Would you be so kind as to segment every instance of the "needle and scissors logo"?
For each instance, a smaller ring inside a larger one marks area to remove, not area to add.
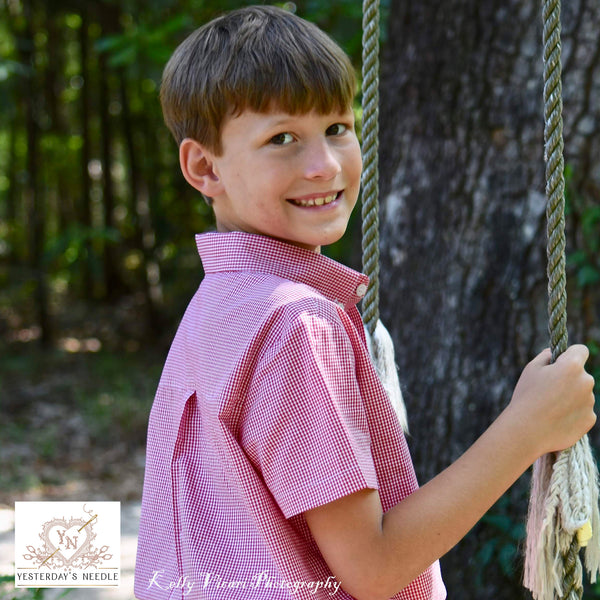
[[[76,587],[118,586],[119,578],[120,508],[120,502],[79,503],[73,502],[20,502],[15,504],[15,586],[20,587]],[[31,535],[37,521],[37,536]],[[51,518],[41,516],[51,514]],[[42,541],[36,543],[35,537]]]

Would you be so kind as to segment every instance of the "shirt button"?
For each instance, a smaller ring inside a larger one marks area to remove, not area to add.
[[[360,284],[356,289],[356,295],[361,298],[364,297],[367,291],[367,285],[363,284]]]

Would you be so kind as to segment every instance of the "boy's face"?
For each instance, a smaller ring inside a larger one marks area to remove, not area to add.
[[[354,129],[354,116],[351,109],[346,112],[321,115],[314,113],[295,115],[278,112],[258,113],[246,111],[225,121],[222,131],[222,156],[208,156],[212,163],[213,183],[218,182],[212,194],[218,231],[242,231],[270,236],[318,252],[320,247],[337,241],[345,232],[349,218],[358,196],[362,163],[359,144]]]

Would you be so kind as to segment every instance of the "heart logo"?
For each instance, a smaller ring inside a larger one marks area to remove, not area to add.
[[[88,551],[92,537],[89,529],[85,527],[86,523],[82,518],[68,520],[64,519],[55,519],[46,523],[41,536],[49,552],[63,561],[63,566],[67,567],[74,563],[80,555],[84,554]]]

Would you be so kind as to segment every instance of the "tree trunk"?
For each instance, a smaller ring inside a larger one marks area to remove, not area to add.
[[[19,251],[15,246],[15,237],[14,232],[17,222],[17,193],[16,184],[17,162],[17,146],[16,142],[19,128],[19,114],[16,108],[12,108],[10,118],[10,124],[8,130],[9,141],[8,142],[8,159],[7,170],[8,188],[6,192],[6,210],[5,214],[6,222],[8,226],[9,254],[10,259],[18,262]]]
[[[393,334],[412,436],[410,442],[417,472],[423,483],[457,458],[477,437],[509,401],[519,373],[527,361],[549,344],[547,333],[543,140],[541,19],[539,3],[521,0],[424,1],[411,3],[392,0],[388,41],[382,72],[381,128],[382,318]],[[598,190],[599,166],[597,143],[598,104],[590,101],[599,86],[598,31],[600,11],[596,3],[573,2],[565,16],[565,111],[576,115],[565,118],[566,161],[583,180],[574,182],[580,192],[592,184]],[[526,507],[526,477],[513,490],[504,529],[479,526],[442,562],[450,598],[509,600],[526,596],[519,586],[520,573],[510,577],[510,552],[502,550],[515,534],[507,525],[523,522]],[[487,560],[476,552],[491,538],[496,539]],[[572,325],[581,334],[579,306],[571,306]]]
[[[130,110],[129,97],[125,75],[122,71],[120,77],[120,95],[122,107],[123,129],[123,134],[129,165],[130,208],[134,229],[134,240],[135,246],[141,253],[140,283],[145,303],[145,313],[146,331],[149,336],[154,336],[158,329],[159,316],[156,307],[157,298],[153,291],[152,270],[148,268],[151,263],[150,255],[154,241],[154,233],[151,226],[150,216],[149,193],[147,184],[143,177],[143,171],[140,165],[134,132],[133,116]]]
[[[111,168],[112,164],[112,136],[111,119],[109,113],[110,94],[109,83],[109,74],[106,64],[106,58],[102,53],[99,58],[100,100],[99,106],[101,127],[103,194],[104,227],[108,230],[117,231],[114,217],[115,197]],[[106,298],[114,299],[122,288],[117,267],[117,257],[115,244],[108,238],[104,241],[103,266],[104,290]]]
[[[115,142],[115,134],[109,108],[112,98],[114,79],[108,66],[108,58],[105,53],[99,53],[98,58],[99,86],[99,111],[101,130],[102,176],[103,188],[103,205],[104,227],[113,231],[117,231],[117,225],[114,214],[116,195],[112,172],[113,158],[113,146]],[[117,244],[110,239],[106,239],[103,248],[103,273],[105,298],[112,300],[118,298],[123,291],[124,285],[121,279],[118,264],[119,257]],[[102,29],[102,36],[114,35],[119,29],[119,21],[120,11],[118,6],[107,5],[103,7],[98,16]]]
[[[35,65],[35,49],[33,23],[34,3],[30,0],[23,3],[23,10],[25,21],[21,50],[21,61],[31,69],[24,79],[24,106],[27,146],[26,171],[26,180],[23,192],[23,198],[26,209],[28,226],[30,231],[29,246],[29,259],[32,275],[35,282],[35,292],[36,316],[41,332],[40,338],[43,346],[49,346],[52,339],[49,311],[48,289],[43,261],[43,249],[45,233],[45,205],[39,183],[40,173],[39,149],[40,131],[38,120],[38,109],[39,99]]]
[[[91,241],[88,237],[92,229],[91,184],[88,169],[91,156],[90,122],[91,118],[90,91],[89,47],[89,35],[88,28],[89,22],[87,8],[83,5],[81,11],[81,23],[79,35],[82,86],[81,90],[81,133],[82,137],[81,158],[81,194],[80,205],[81,223],[86,233],[81,260],[83,296],[90,301],[94,296],[94,280],[92,272],[92,246]]]
[[[66,53],[64,41],[64,16],[60,14],[54,14],[51,8],[46,5],[47,14],[45,20],[48,35],[46,52],[50,58],[44,73],[45,97],[45,102],[50,123],[50,132],[62,140],[67,140],[70,134],[70,126],[66,118],[64,107],[61,104],[60,99],[65,89],[64,77],[66,58]],[[54,177],[54,184],[50,183],[47,188],[53,202],[48,211],[52,215],[55,222],[55,231],[61,234],[65,232],[73,217],[72,196],[70,192],[69,183],[73,177],[71,164],[66,168],[61,165],[50,169],[48,174]],[[48,235],[52,236],[52,230]]]

